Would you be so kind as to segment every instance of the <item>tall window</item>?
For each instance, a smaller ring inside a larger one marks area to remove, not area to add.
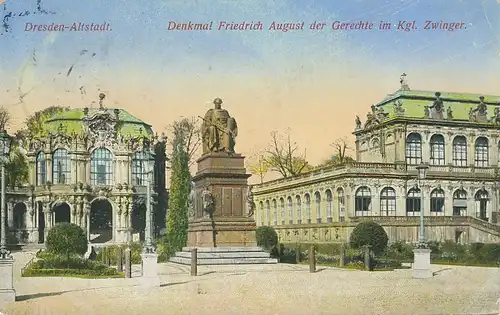
[[[148,179],[148,171],[149,155],[146,151],[140,151],[135,153],[134,154],[132,160],[132,175],[133,185],[142,186],[146,186]]]
[[[459,189],[454,192],[453,197],[453,215],[456,216],[467,216],[467,194],[465,190],[463,189]]]
[[[316,209],[317,219],[317,223],[321,223],[321,194],[319,192],[315,192],[315,199]]]
[[[411,188],[408,192],[406,200],[406,212],[407,216],[416,216],[420,215],[421,207],[421,193],[420,189],[416,188]]]
[[[272,200],[273,212],[273,224],[276,225],[277,225],[278,217],[277,201],[274,199]]]
[[[362,186],[356,190],[355,199],[355,215],[358,216],[370,216],[371,214],[371,192],[369,188],[365,186]]]
[[[46,160],[45,155],[42,151],[37,154],[36,161],[36,181],[38,186],[43,185],[46,183]]]
[[[468,165],[467,158],[467,141],[465,137],[463,136],[456,136],[453,141],[452,146],[453,165],[458,166],[466,166]]]
[[[285,218],[286,214],[285,209],[285,202],[283,198],[280,198],[281,218],[282,225],[286,224],[285,223]]]
[[[416,165],[420,164],[422,160],[422,147],[421,149],[422,142],[420,134],[416,133],[412,133],[407,136],[406,143],[406,162],[407,164]]]
[[[380,215],[383,216],[396,216],[396,193],[394,189],[390,187],[385,187],[387,188],[382,189],[380,196]]]
[[[430,164],[433,165],[445,165],[445,143],[444,138],[441,134],[436,134],[431,137],[430,142]]]
[[[478,167],[486,167],[489,165],[488,160],[489,157],[488,152],[488,139],[484,137],[480,137],[476,139],[475,146],[475,166]]]
[[[488,193],[486,190],[482,189],[482,190],[477,191],[475,195],[475,199],[476,217],[482,220],[488,221],[488,212],[487,212],[489,197]]]
[[[332,198],[332,193],[330,189],[329,189],[324,193],[326,193],[327,211],[327,222],[330,223],[332,222],[332,206],[333,208],[332,202],[333,196]]]
[[[300,224],[301,224],[302,219],[301,208],[301,198],[298,194],[296,197],[297,216],[297,223]]]
[[[113,175],[112,166],[113,164],[111,152],[105,148],[97,148],[92,152],[91,157],[91,185],[112,185],[112,173]]]
[[[305,203],[307,218],[307,223],[311,223],[311,199],[309,194],[306,194],[305,197]]]
[[[430,209],[431,215],[441,216],[444,215],[445,194],[443,190],[439,188],[437,188],[432,191],[430,195],[430,199],[431,207]]]
[[[342,188],[338,188],[337,191],[337,197],[339,216],[339,222],[344,222],[345,220],[345,198],[344,189]]]
[[[287,203],[289,215],[289,223],[292,224],[293,224],[293,204],[292,197],[289,196],[287,199]]]
[[[266,211],[267,225],[270,226],[271,224],[270,225],[271,220],[271,216],[270,203],[268,199],[266,202]]]
[[[71,174],[70,159],[67,150],[63,149],[58,149],[53,152],[53,163],[52,168],[53,180],[54,184],[70,184],[70,179]]]

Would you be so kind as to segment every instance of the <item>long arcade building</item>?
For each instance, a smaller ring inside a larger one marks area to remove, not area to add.
[[[418,242],[420,210],[424,211],[426,239],[439,241],[450,240],[463,243],[480,242],[500,242],[499,208],[500,106],[500,97],[410,90],[407,84],[403,83],[400,89],[372,107],[364,123],[357,116],[354,134],[356,138],[356,162],[338,166],[327,166],[294,177],[275,180],[254,186],[253,191],[256,210],[255,214],[257,225],[268,225],[276,228],[281,242],[287,243],[304,242],[346,242],[354,226],[362,220],[373,220],[381,224],[388,233],[390,241]],[[429,163],[428,177],[418,187],[416,166],[422,162]]]

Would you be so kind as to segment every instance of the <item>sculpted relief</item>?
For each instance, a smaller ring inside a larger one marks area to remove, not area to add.
[[[203,121],[201,129],[203,145],[203,155],[212,152],[224,152],[230,154],[234,153],[235,142],[238,132],[237,124],[235,118],[230,116],[227,110],[221,108],[222,100],[218,97],[214,101],[215,108],[208,110],[204,117],[200,117]]]

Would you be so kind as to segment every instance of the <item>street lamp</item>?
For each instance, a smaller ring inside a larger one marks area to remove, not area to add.
[[[3,131],[0,132],[0,152],[1,174],[1,202],[0,206],[1,218],[1,230],[0,253],[0,259],[12,259],[10,252],[7,248],[6,239],[6,229],[7,231],[6,222],[6,210],[5,203],[6,205],[5,188],[5,164],[8,162],[11,145],[11,138],[4,129]]]
[[[153,183],[154,163],[155,161],[153,152],[149,151],[151,152],[147,152],[147,159],[144,164],[147,176],[146,185],[146,215],[145,238],[145,242],[143,248],[143,253],[155,253],[155,248],[153,242],[153,220],[152,201],[152,197],[151,195],[153,187]]]
[[[416,167],[417,171],[417,175],[418,185],[420,192],[420,196],[421,200],[420,205],[420,230],[418,247],[421,248],[426,248],[425,238],[424,233],[424,199],[423,194],[422,183],[425,179],[429,168],[428,164],[422,162]]]

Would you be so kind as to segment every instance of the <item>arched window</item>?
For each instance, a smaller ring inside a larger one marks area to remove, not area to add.
[[[273,213],[273,225],[277,225],[278,219],[278,215],[277,202],[274,198],[272,201]]]
[[[267,214],[266,212],[267,225],[269,226],[271,225],[270,221],[271,223],[271,216],[270,203],[268,199],[266,202],[266,210]]]
[[[476,139],[475,146],[475,166],[478,167],[487,167],[489,164],[488,143],[488,139],[484,137],[480,137]]]
[[[132,177],[133,185],[139,186],[143,186],[147,185],[148,177],[148,163],[150,163],[149,154],[144,151],[140,151],[133,154],[132,160]]]
[[[394,189],[390,187],[383,188],[380,194],[380,215],[383,216],[396,216],[396,193]]]
[[[264,204],[261,200],[259,203],[260,216],[262,217],[260,217],[261,221],[261,225],[264,226],[265,224],[264,216],[265,216]]]
[[[445,142],[444,137],[440,134],[435,134],[431,137],[430,142],[430,164],[433,165],[445,165]]]
[[[293,224],[293,204],[292,197],[289,196],[287,199],[287,203],[289,215],[289,224]]]
[[[97,148],[92,152],[91,157],[91,185],[112,185],[112,173],[113,175],[112,166],[113,164],[111,152],[105,148]]]
[[[458,189],[454,192],[453,197],[453,215],[456,216],[467,216],[467,192],[463,189]]]
[[[297,224],[301,224],[302,220],[301,207],[301,198],[298,194],[296,197],[297,216]]]
[[[444,214],[445,194],[443,190],[439,188],[435,188],[431,193],[430,196],[430,205],[431,205],[430,209],[431,215],[441,216],[445,215]]]
[[[333,196],[332,198],[332,193],[330,189],[327,189],[325,193],[326,194],[327,210],[327,222],[330,223],[332,222],[332,206],[333,208],[332,202]]]
[[[420,189],[416,188],[411,188],[408,192],[406,200],[406,215],[409,216],[418,216],[420,215],[421,207],[421,193]]]
[[[315,192],[315,199],[316,209],[317,219],[317,223],[321,223],[321,196],[320,192]]]
[[[311,199],[309,194],[306,194],[305,197],[305,203],[307,219],[307,223],[311,223]]]
[[[365,186],[361,186],[363,187],[359,187],[356,191],[355,198],[355,215],[358,216],[370,216],[371,214],[371,192],[369,188]]]
[[[43,185],[46,183],[46,160],[45,155],[42,151],[37,154],[36,161],[36,182],[38,186]]]
[[[466,166],[468,165],[467,156],[467,141],[465,137],[463,136],[456,136],[453,141],[452,146],[453,165],[458,166]]]
[[[422,147],[421,149],[422,140],[420,134],[416,133],[411,133],[407,136],[406,143],[406,163],[412,165],[417,165],[421,163],[422,159]]]
[[[488,221],[488,208],[489,196],[488,192],[484,189],[480,189],[482,190],[477,191],[475,195],[475,200],[476,218],[478,218],[485,221]]]
[[[286,214],[285,209],[285,202],[283,198],[280,198],[281,217],[281,224],[284,225],[285,223],[285,218]]]
[[[70,184],[71,169],[70,164],[70,160],[67,149],[58,149],[53,152],[53,159],[52,172],[53,180],[54,184]]]
[[[337,199],[339,215],[339,222],[344,222],[345,220],[345,198],[344,189],[342,188],[338,188],[337,191]]]

